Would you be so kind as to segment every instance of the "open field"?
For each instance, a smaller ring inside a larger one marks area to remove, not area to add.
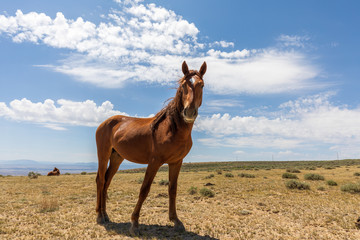
[[[167,187],[159,183],[168,178],[165,170],[158,173],[147,200],[145,201],[140,218],[141,239],[360,239],[360,230],[356,228],[355,222],[360,215],[360,195],[341,191],[341,186],[350,183],[360,183],[360,177],[354,173],[360,173],[360,160],[345,161],[296,164],[289,162],[277,165],[273,162],[250,164],[232,164],[227,163],[195,164],[191,167],[185,165],[179,177],[177,205],[179,218],[183,221],[187,231],[182,233],[172,231],[171,224],[168,220],[168,208]],[[140,185],[139,181],[144,175],[143,170],[130,172],[122,171],[115,175],[109,190],[108,213],[112,222],[103,226],[96,224],[95,202],[96,196],[95,175],[63,175],[56,177],[40,176],[34,180],[25,176],[9,177],[0,177],[0,239],[132,239],[128,232],[131,213],[136,203]],[[291,179],[281,178],[287,168],[300,169],[300,173],[293,173],[298,177],[297,181],[309,184],[310,190],[294,190],[286,188],[285,183]],[[208,182],[215,185],[205,187],[216,193],[214,197],[201,196],[200,191]],[[305,180],[304,175],[310,173],[322,175],[326,180]],[[326,184],[328,180],[336,181],[337,187]],[[193,186],[193,194],[188,193]],[[252,175],[256,177],[247,178]]]

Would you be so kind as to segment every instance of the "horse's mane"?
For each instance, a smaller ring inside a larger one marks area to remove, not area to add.
[[[170,123],[170,129],[172,133],[176,133],[178,125],[181,119],[181,111],[183,107],[182,100],[181,101],[182,95],[182,93],[181,86],[179,86],[176,93],[175,97],[169,99],[170,101],[166,106],[155,115],[155,118],[151,124],[151,129],[153,133],[158,127],[161,122],[167,118],[165,117],[169,117]]]
[[[178,125],[181,121],[181,111],[183,110],[182,95],[182,90],[181,85],[184,81],[188,81],[195,75],[199,75],[198,71],[194,70],[190,70],[187,75],[178,80],[179,87],[178,88],[175,97],[168,99],[170,100],[171,99],[167,106],[166,106],[155,115],[155,118],[151,124],[151,130],[153,133],[157,129],[159,124],[167,117],[169,117],[170,123],[170,129],[173,134],[177,131]]]

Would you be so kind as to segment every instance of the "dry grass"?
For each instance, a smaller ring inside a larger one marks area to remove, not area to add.
[[[141,239],[360,239],[360,230],[356,229],[354,223],[360,214],[359,206],[360,194],[353,194],[341,191],[339,187],[346,184],[359,182],[359,178],[353,175],[360,170],[355,166],[330,169],[319,168],[310,171],[321,175],[328,179],[334,179],[340,186],[329,186],[323,181],[304,181],[312,187],[306,191],[286,189],[285,185],[286,179],[281,179],[284,169],[258,170],[255,178],[226,177],[213,171],[214,177],[205,179],[210,173],[205,171],[193,172],[184,172],[180,173],[177,206],[179,216],[188,231],[181,233],[174,232],[168,219],[168,208],[167,187],[153,184],[148,198],[145,202],[140,216]],[[136,202],[140,186],[137,182],[139,178],[143,177],[145,173],[117,173],[109,189],[108,214],[113,222],[104,226],[96,224],[95,204],[96,198],[95,175],[64,175],[57,177],[40,176],[36,179],[30,179],[26,176],[22,177],[0,177],[0,239],[132,239],[128,233],[130,217]],[[201,189],[209,181],[215,185],[209,187],[215,194],[213,198],[204,197],[197,191],[192,195],[188,192],[191,187]],[[159,172],[155,180],[157,182],[168,177],[166,172]],[[302,180],[309,170],[303,170],[299,175]],[[231,170],[236,177],[241,170]],[[249,169],[250,174],[256,171]],[[324,191],[316,190],[320,188]]]

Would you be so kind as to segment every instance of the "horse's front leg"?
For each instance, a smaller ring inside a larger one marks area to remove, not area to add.
[[[139,235],[139,221],[138,223],[141,208],[143,203],[148,195],[152,183],[157,172],[161,165],[161,164],[154,161],[153,161],[151,162],[150,162],[147,168],[145,175],[144,180],[141,187],[138,201],[132,214],[131,218],[131,222],[130,233],[133,235]]]
[[[169,217],[170,221],[174,222],[175,226],[174,226],[176,231],[184,231],[185,229],[183,223],[178,219],[176,211],[176,204],[177,186],[178,176],[181,168],[182,162],[182,160],[172,164],[169,164],[169,189],[168,187],[169,195]]]

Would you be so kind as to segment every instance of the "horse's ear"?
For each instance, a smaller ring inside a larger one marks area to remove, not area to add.
[[[202,78],[203,76],[206,72],[207,68],[207,65],[205,61],[204,62],[201,67],[199,72],[201,76]]]
[[[188,66],[185,60],[182,65],[182,71],[185,76],[186,76],[190,73],[189,72]]]

